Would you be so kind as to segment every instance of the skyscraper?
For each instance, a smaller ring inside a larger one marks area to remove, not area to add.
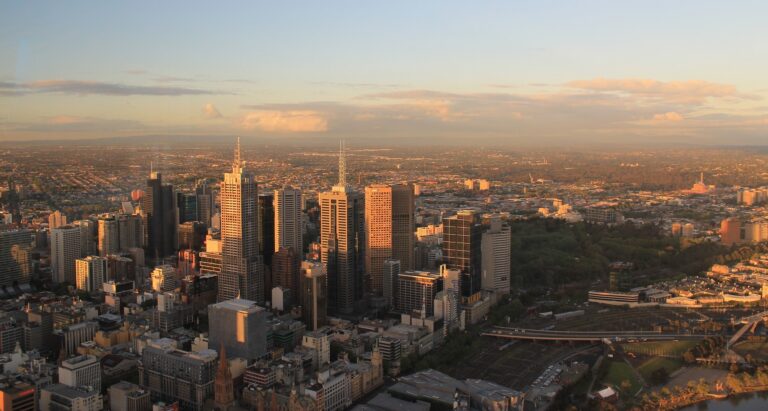
[[[301,292],[303,321],[309,330],[315,331],[326,324],[327,318],[328,296],[327,291],[327,276],[323,265],[315,262],[304,261],[301,266],[302,288]]]
[[[481,270],[482,258],[481,254],[482,226],[479,220],[479,216],[474,210],[462,210],[455,215],[443,220],[444,228],[444,240],[443,244],[444,256],[450,268],[461,270],[461,297],[463,303],[468,304],[475,302],[480,297],[481,285]]]
[[[237,297],[263,303],[265,299],[264,286],[263,261],[259,253],[258,236],[258,223],[257,184],[254,175],[246,171],[240,157],[240,143],[238,138],[233,165],[231,173],[225,173],[221,189],[221,229],[222,251],[222,271],[219,275],[218,285],[219,293],[218,297],[219,301],[229,300]]]
[[[329,310],[336,313],[349,314],[354,311],[355,304],[362,296],[363,289],[364,239],[363,228],[364,198],[346,184],[346,161],[343,146],[339,158],[339,183],[333,187],[331,192],[319,193],[320,213],[320,232],[321,260],[326,268],[328,278]]]
[[[292,247],[287,248],[280,248],[273,258],[272,271],[272,280],[271,287],[280,287],[291,290],[292,295],[296,296],[299,291],[300,285],[299,281],[301,262],[301,258]],[[288,301],[286,305],[291,306],[296,300],[292,301]]]
[[[423,311],[423,315],[430,316],[434,315],[434,300],[437,294],[443,290],[443,278],[440,274],[428,272],[416,271],[407,271],[399,274],[398,279],[398,308],[401,313],[410,313],[416,310]]]
[[[365,269],[370,278],[370,292],[376,296],[383,296],[384,261],[391,258],[399,260],[402,270],[412,270],[414,263],[414,197],[412,184],[400,185],[373,185],[365,188]]]
[[[498,215],[491,216],[488,230],[482,234],[482,240],[481,244],[482,252],[482,278],[481,283],[483,289],[491,290],[503,294],[508,294],[510,290],[511,229],[507,224],[503,223]]]
[[[113,215],[104,215],[99,218],[98,223],[98,247],[99,255],[103,257],[107,255],[117,253],[120,249],[119,241],[120,237],[118,230],[118,223]]]
[[[197,221],[198,212],[197,208],[197,193],[190,194],[186,193],[176,193],[176,199],[178,218],[179,224],[190,221]]]
[[[146,251],[149,258],[157,257],[162,258],[175,253],[176,227],[176,211],[175,198],[173,192],[173,186],[162,183],[162,176],[160,172],[152,171],[147,182],[146,194],[142,197],[141,206],[146,222],[145,230],[146,234]]]
[[[302,254],[303,245],[302,228],[302,194],[301,190],[290,187],[285,187],[274,192],[274,207],[275,239],[274,249],[278,250],[282,247],[286,248],[291,247],[300,255]]]
[[[75,268],[75,260],[81,256],[80,228],[71,226],[64,226],[51,230],[51,256],[52,276],[54,281],[60,283],[65,281],[73,285],[76,283]]]
[[[28,230],[12,230],[8,231],[0,231],[0,286],[7,285],[11,285],[15,282],[22,283],[28,282],[31,274],[31,258],[32,232]]]
[[[211,228],[211,218],[213,214],[215,204],[213,192],[211,190],[207,185],[206,180],[199,180],[195,190],[196,195],[197,215],[196,220],[204,223],[207,227]]]
[[[122,251],[126,251],[135,248],[141,248],[143,245],[143,229],[141,217],[135,214],[118,214],[116,217],[118,232],[118,237],[119,249]]]
[[[98,253],[97,239],[98,235],[98,223],[89,219],[77,220],[73,222],[73,225],[80,228],[81,234],[80,233],[81,243],[81,255],[83,256],[94,255]]]
[[[274,197],[272,193],[265,193],[258,196],[258,240],[260,253],[263,259],[264,265],[267,269],[271,269],[272,265],[272,260],[274,253],[278,250],[275,246],[275,220]]]
[[[89,292],[102,291],[102,284],[107,281],[108,263],[107,258],[96,256],[88,256],[76,260],[76,285],[77,289]]]

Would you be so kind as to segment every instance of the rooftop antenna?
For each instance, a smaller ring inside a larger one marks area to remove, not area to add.
[[[703,170],[700,174],[700,183],[703,184],[704,184],[704,175]]]

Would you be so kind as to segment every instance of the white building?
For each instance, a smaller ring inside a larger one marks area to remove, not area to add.
[[[62,361],[59,370],[59,383],[75,388],[82,387],[88,387],[87,390],[101,391],[101,369],[99,361],[95,356],[87,355],[81,355]]]
[[[481,245],[482,251],[482,276],[481,283],[482,289],[504,294],[510,293],[510,263],[511,241],[511,231],[510,227],[502,222],[499,216],[492,216],[490,220],[490,227],[487,231],[483,233]]]
[[[290,187],[285,188],[274,191],[274,219],[275,225],[274,242],[274,250],[291,247],[300,254],[303,248],[302,221],[302,211],[303,207],[302,194],[301,190]]]

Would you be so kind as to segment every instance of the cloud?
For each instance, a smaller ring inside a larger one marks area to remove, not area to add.
[[[127,132],[139,132],[147,130],[147,126],[140,122],[132,120],[118,119],[107,119],[91,117],[64,115],[43,118],[39,122],[29,123],[18,123],[6,124],[12,131],[20,133],[79,133],[102,132],[116,130]]]
[[[676,112],[667,112],[660,114],[655,114],[653,117],[653,121],[660,122],[681,122],[684,118],[682,115]]]
[[[694,80],[663,82],[658,80],[648,79],[616,79],[597,78],[589,80],[577,80],[566,83],[567,87],[598,92],[615,92],[647,98],[665,100],[676,102],[700,104],[711,98],[759,99],[759,96],[739,92],[734,85],[716,83],[700,80]]]
[[[204,117],[208,119],[217,119],[222,117],[222,115],[216,107],[211,103],[207,103],[202,109]]]
[[[288,111],[268,110],[250,112],[245,115],[240,122],[241,127],[247,130],[258,130],[267,132],[290,133],[323,132],[328,130],[328,121],[320,112],[309,110],[292,110]]]
[[[27,83],[0,83],[0,93],[7,94],[52,93],[82,95],[97,95],[128,96],[137,95],[160,96],[200,95],[221,94],[232,94],[227,92],[180,87],[148,86],[92,81],[66,80],[41,80]]]

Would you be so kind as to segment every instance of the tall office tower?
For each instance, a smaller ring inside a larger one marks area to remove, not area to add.
[[[98,222],[89,219],[84,220],[77,220],[73,222],[73,225],[79,227],[81,232],[81,256],[96,255],[98,252],[97,240],[98,236]]]
[[[229,300],[237,297],[262,303],[265,301],[263,260],[259,254],[258,235],[258,223],[257,184],[254,175],[246,171],[240,157],[240,142],[238,138],[232,173],[225,173],[221,189],[221,229],[222,251],[222,271],[218,277],[219,301]]]
[[[102,291],[103,283],[107,281],[108,261],[106,257],[92,256],[88,256],[76,260],[76,285],[77,289],[89,292]]]
[[[399,274],[398,281],[398,308],[401,313],[410,313],[417,310],[423,312],[426,316],[430,316],[434,315],[434,300],[437,294],[443,290],[443,278],[440,274],[428,272],[414,271],[407,271]]]
[[[334,313],[349,314],[354,311],[355,303],[362,298],[364,283],[363,279],[364,265],[364,197],[346,184],[346,161],[343,146],[339,158],[339,183],[333,187],[331,192],[319,193],[320,213],[320,232],[321,260],[325,267],[328,277],[329,310]]]
[[[190,221],[197,221],[198,212],[197,201],[197,194],[180,193],[176,193],[176,199],[178,218],[179,224]]]
[[[303,321],[309,330],[316,330],[325,325],[327,321],[328,300],[327,275],[324,267],[321,263],[306,261],[302,261],[301,274],[302,287],[301,291],[302,311]]]
[[[20,284],[29,282],[31,273],[31,255],[33,233],[29,230],[22,230],[0,231],[0,286],[11,285],[15,282]]]
[[[382,291],[386,306],[392,308],[397,307],[397,297],[398,291],[397,287],[401,270],[401,265],[399,260],[393,259],[386,259],[383,264],[383,282]]]
[[[166,292],[175,290],[177,288],[176,273],[174,267],[167,265],[159,265],[150,273],[152,289],[157,292]]]
[[[152,258],[156,257],[161,258],[171,255],[175,252],[176,228],[177,221],[175,199],[172,185],[163,184],[161,173],[152,171],[147,182],[146,194],[141,198],[141,208],[146,220],[146,239],[145,243],[148,257]]]
[[[272,287],[280,287],[291,290],[293,296],[297,295],[300,287],[299,282],[301,263],[300,255],[292,248],[280,248],[273,258],[272,277]]]
[[[373,185],[365,188],[365,269],[370,278],[370,292],[377,297],[383,295],[384,261],[390,258],[399,260],[403,270],[412,270],[414,263],[414,202],[413,187],[410,183],[401,185]]]
[[[143,228],[141,216],[136,214],[120,214],[116,217],[118,228],[118,232],[119,236],[118,241],[120,250],[125,251],[129,250],[132,248],[141,248],[143,245]]]
[[[290,187],[285,187],[274,192],[274,208],[275,238],[274,249],[278,250],[282,247],[286,248],[291,247],[300,255],[302,254],[303,245],[302,226],[302,194],[301,190]]]
[[[67,225],[67,217],[57,210],[50,214],[49,215],[49,229],[58,228],[62,226]]]
[[[113,215],[105,215],[98,218],[98,250],[100,256],[104,256],[117,253],[120,249],[119,241],[120,237],[118,229],[118,225],[117,221]]]
[[[482,235],[481,245],[482,251],[482,279],[481,281],[482,289],[491,290],[503,294],[508,294],[510,291],[510,272],[511,268],[510,264],[511,254],[511,228],[501,220],[500,216],[494,214],[489,221],[489,227]]]
[[[207,184],[206,180],[198,180],[195,190],[197,211],[196,221],[202,221],[207,227],[211,227],[211,219],[215,206],[214,194]]]
[[[443,219],[444,231],[444,239],[443,243],[444,257],[450,268],[461,270],[461,295],[462,303],[467,304],[473,303],[479,299],[481,288],[481,270],[482,258],[481,254],[482,226],[479,220],[479,216],[474,210],[461,210],[456,215]]]
[[[272,264],[273,254],[280,248],[275,248],[275,220],[274,197],[273,193],[265,193],[258,196],[259,217],[258,220],[259,233],[258,238],[260,254],[262,255],[265,266],[271,268]]]
[[[250,362],[260,358],[267,353],[267,334],[268,326],[266,320],[268,314],[266,310],[252,301],[241,299],[233,299],[208,306],[209,324],[209,347],[224,347],[231,356],[244,358]]]
[[[51,263],[53,280],[58,283],[67,282],[74,285],[76,281],[75,270],[75,260],[81,257],[80,227],[64,226],[51,230]]]
[[[201,250],[206,234],[206,227],[202,222],[196,221],[188,221],[178,225],[178,245],[180,250],[191,249],[197,251]]]
[[[59,383],[75,388],[80,387],[90,387],[92,390],[101,391],[101,368],[99,360],[95,357],[91,355],[80,355],[62,361],[58,371],[59,379]]]
[[[221,410],[226,410],[234,404],[234,399],[233,378],[229,367],[229,363],[226,356],[225,348],[222,346],[220,350],[219,364],[215,378],[215,385],[214,396],[216,407]]]
[[[175,341],[168,339],[151,340],[141,354],[142,360],[139,366],[139,385],[147,387],[153,401],[178,402],[179,409],[195,411],[203,410],[205,400],[214,396],[214,381],[216,372],[217,358],[216,351],[207,349],[196,352],[188,352],[177,349]]]

